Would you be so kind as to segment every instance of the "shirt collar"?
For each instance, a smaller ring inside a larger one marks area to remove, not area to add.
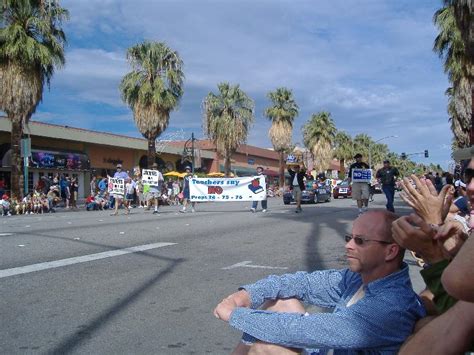
[[[407,283],[411,288],[411,282],[409,276],[409,268],[407,264],[403,261],[402,266],[399,270],[384,277],[371,282],[366,285],[365,289],[370,292],[376,292],[379,290],[384,288],[386,284],[391,284],[394,282]]]

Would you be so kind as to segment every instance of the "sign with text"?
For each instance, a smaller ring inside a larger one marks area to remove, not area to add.
[[[108,185],[108,192],[111,194],[120,195],[124,195],[125,193],[125,183],[124,179],[114,178],[109,178]]]
[[[147,169],[143,169],[142,172],[142,181],[144,184],[155,185],[153,186],[158,186],[160,182],[160,177],[161,173],[159,171],[155,170]]]
[[[371,169],[353,169],[352,172],[352,182],[365,182],[369,183],[371,181],[372,173]]]
[[[190,200],[194,202],[199,201],[232,202],[233,201],[260,201],[266,199],[266,185],[265,176],[259,176],[235,178],[190,178]]]

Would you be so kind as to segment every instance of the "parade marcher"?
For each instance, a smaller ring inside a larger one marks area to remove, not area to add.
[[[150,185],[149,188],[148,195],[147,199],[149,204],[152,203],[154,204],[154,209],[153,214],[158,214],[159,212],[159,200],[161,196],[162,192],[162,188],[164,180],[163,176],[159,170],[158,171],[158,167],[157,163],[153,163],[152,167],[152,171],[153,170],[157,171],[158,175],[158,185]]]
[[[116,171],[113,177],[114,178],[118,179],[122,179],[125,181],[124,182],[128,180],[130,176],[126,172],[122,170],[122,164],[117,164],[116,169]],[[114,204],[115,210],[113,214],[110,215],[115,216],[118,214],[118,210],[119,206],[123,203],[124,195],[120,194],[115,194],[113,195],[114,199]],[[126,205],[127,210],[126,214],[130,213],[128,212],[128,208]]]
[[[395,185],[396,179],[399,175],[398,168],[392,167],[389,160],[385,160],[383,163],[383,168],[379,169],[376,174],[376,178],[379,179],[382,185],[382,189],[386,197],[387,201],[386,208],[388,211],[395,212],[393,204],[394,203]]]
[[[408,265],[403,262],[404,250],[392,239],[391,224],[398,217],[391,212],[374,210],[359,217],[354,221],[351,234],[345,236],[345,246],[349,269],[315,271],[311,273],[303,272],[281,275],[273,275],[249,285],[245,285],[218,304],[213,315],[244,333],[241,341],[233,354],[244,354],[248,352],[260,354],[297,354],[304,349],[306,353],[333,354],[396,354],[402,344],[411,334],[416,321],[425,316],[425,310],[419,298],[412,289]],[[307,313],[302,303],[335,309],[330,313]]]
[[[356,154],[353,158],[357,161],[351,165],[349,170],[349,174],[348,178],[350,183],[352,182],[352,199],[357,201],[357,206],[359,211],[359,215],[367,211],[368,207],[369,194],[370,194],[369,188],[369,184],[366,182],[353,182],[352,174],[354,169],[369,169],[369,166],[364,162],[362,162],[362,154]]]
[[[192,170],[190,166],[186,166],[185,169],[186,175],[184,176],[183,189],[183,207],[180,211],[181,213],[185,213],[187,207],[190,202],[190,181],[193,176],[192,172],[190,171]],[[191,212],[195,213],[195,202],[191,202]]]
[[[301,205],[301,199],[302,193],[305,189],[304,177],[306,172],[302,171],[299,164],[293,165],[293,164],[287,168],[290,175],[290,188],[293,194],[293,197],[296,203],[296,208],[295,212],[299,214],[302,210]]]
[[[262,211],[263,212],[267,212],[267,198],[265,195],[265,199],[261,201]],[[258,201],[253,201],[252,204],[251,210],[253,213],[256,212],[257,207],[258,205]],[[257,176],[262,176],[263,174],[264,168],[260,166],[256,169],[257,172]],[[267,182],[265,176],[265,183]]]

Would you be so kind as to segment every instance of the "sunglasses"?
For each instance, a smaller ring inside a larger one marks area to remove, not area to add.
[[[472,168],[466,168],[464,171],[464,183],[469,184],[474,176],[474,169]]]
[[[392,244],[393,242],[379,240],[369,239],[365,238],[361,236],[355,236],[347,234],[346,236],[345,234],[345,240],[347,243],[351,241],[353,239],[355,243],[355,244],[360,246],[367,242],[377,242],[385,244]]]

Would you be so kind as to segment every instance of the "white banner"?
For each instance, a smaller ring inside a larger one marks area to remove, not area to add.
[[[142,172],[142,181],[145,185],[146,184],[157,186],[159,185],[160,176],[160,172],[156,170],[147,169],[143,169]]]
[[[190,201],[211,201],[222,202],[245,201],[260,201],[266,199],[266,185],[265,176],[260,176],[233,178],[190,178]]]
[[[124,179],[114,178],[109,178],[108,181],[108,191],[110,194],[123,195],[125,194],[125,183]]]

